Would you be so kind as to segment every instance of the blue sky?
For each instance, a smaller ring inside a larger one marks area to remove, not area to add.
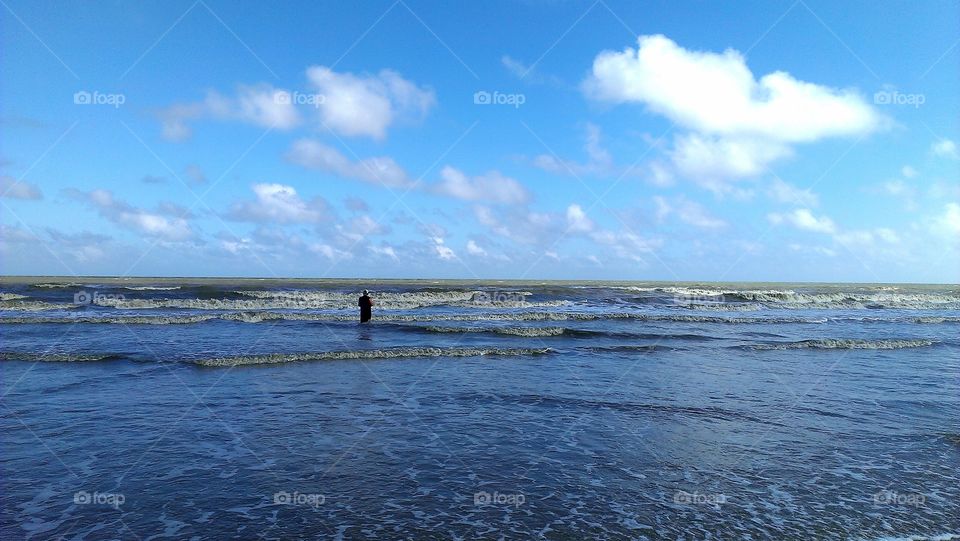
[[[630,2],[596,1],[279,3],[177,2],[32,2],[3,0],[0,136],[0,247],[4,274],[171,276],[246,276],[958,282],[960,219],[960,3],[935,1],[913,4],[873,2]]]

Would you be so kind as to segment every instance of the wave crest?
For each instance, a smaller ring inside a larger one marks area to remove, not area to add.
[[[379,359],[429,357],[519,356],[548,354],[552,351],[548,348],[499,348],[477,347],[440,348],[422,347],[404,347],[382,349],[331,351],[304,353],[279,353],[271,354],[212,358],[195,360],[194,363],[201,366],[227,366],[273,364],[308,361],[363,359]]]
[[[794,342],[786,342],[747,345],[747,349],[764,350],[816,349],[898,349],[927,347],[934,345],[935,341],[926,339],[874,340],[848,339],[816,339]]]

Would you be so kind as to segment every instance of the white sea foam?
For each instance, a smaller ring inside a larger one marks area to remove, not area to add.
[[[827,322],[828,318],[778,317],[752,317],[748,318],[694,315],[653,315],[629,313],[527,312],[455,314],[377,314],[373,321],[396,322],[413,322],[474,321],[478,322],[543,321],[572,321],[625,320],[733,324],[769,324],[773,323],[820,324]],[[192,324],[216,319],[252,323],[275,320],[349,322],[358,320],[355,315],[325,314],[298,312],[243,311],[218,314],[155,316],[130,316],[124,315],[61,317],[0,317],[0,324],[71,324],[76,323],[99,324]]]
[[[946,323],[960,323],[960,316],[924,316],[922,317],[913,318],[911,322],[918,323],[927,323],[931,324]]]
[[[839,339],[817,339],[792,342],[757,344],[746,346],[751,349],[764,350],[813,349],[897,349],[926,347],[934,345],[935,341],[923,339],[881,340]]]
[[[182,299],[156,298],[150,299],[108,298],[96,299],[96,304],[119,309],[150,309],[169,308],[203,310],[246,310],[299,309],[356,309],[358,296],[352,293],[342,293],[323,291],[281,291],[255,290],[235,292],[251,298],[247,299]],[[430,291],[423,292],[381,293],[372,295],[377,310],[405,310],[429,307],[446,306],[475,308],[559,307],[570,303],[563,300],[538,302],[534,303],[525,301],[528,292],[519,292],[501,295],[492,295],[477,291]]]
[[[490,333],[526,337],[547,337],[563,335],[568,330],[562,327],[496,327],[492,328],[474,327],[425,326],[424,329],[430,332],[443,333]]]
[[[632,291],[670,294],[678,304],[693,304],[693,308],[701,309],[711,307],[715,309],[741,309],[737,303],[758,303],[758,307],[808,309],[853,309],[873,307],[916,309],[960,308],[960,291],[928,293],[918,292],[912,293],[902,292],[896,287],[881,287],[850,291],[824,292],[800,292],[790,289],[739,289],[700,287],[668,286],[664,287],[628,287]],[[708,305],[709,301],[717,304]]]
[[[53,303],[42,301],[38,301],[15,299],[0,299],[0,310],[29,312],[38,311],[61,310],[69,310],[77,308],[77,304],[59,303]]]
[[[200,359],[193,362],[202,366],[225,366],[271,364],[307,361],[364,359],[379,359],[429,357],[441,357],[506,356],[539,355],[549,353],[549,348],[495,348],[473,347],[440,348],[422,347],[412,347],[408,348],[395,348],[363,350],[329,351],[306,353],[282,353]]]

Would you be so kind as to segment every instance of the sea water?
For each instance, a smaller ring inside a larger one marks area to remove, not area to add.
[[[0,406],[0,537],[7,539],[435,538],[660,539],[948,539],[960,531],[960,287],[931,285],[745,284],[190,279],[8,278],[0,279]],[[368,288],[375,303],[373,323],[358,324],[357,296]]]

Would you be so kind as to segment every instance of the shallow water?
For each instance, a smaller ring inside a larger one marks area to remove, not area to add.
[[[7,538],[466,538],[873,539],[960,534],[960,290],[955,286],[765,284],[570,283],[218,280],[16,279],[0,279],[2,500],[0,536]],[[377,303],[372,326],[355,323],[356,290],[370,288]]]

